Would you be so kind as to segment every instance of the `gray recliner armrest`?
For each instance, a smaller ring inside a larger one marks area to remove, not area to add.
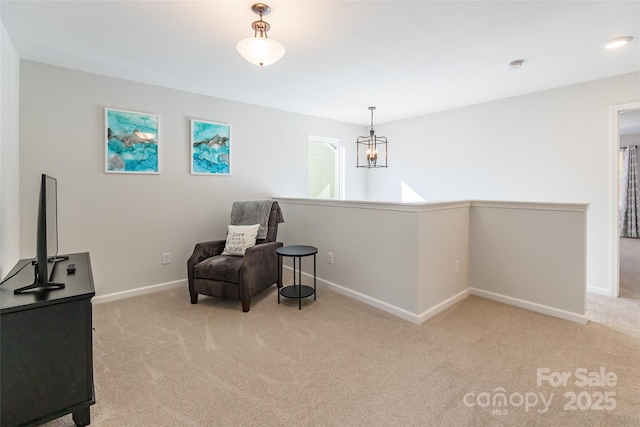
[[[200,262],[210,257],[220,255],[223,251],[227,240],[216,240],[214,241],[201,242],[196,244],[193,252],[187,262],[188,274],[190,277],[193,273],[193,267]]]
[[[240,269],[240,298],[245,299],[249,298],[260,290],[258,286],[265,283],[274,283],[278,281],[278,271],[281,267],[278,262],[278,256],[275,249],[283,246],[283,242],[267,242],[252,246],[245,251],[244,259]],[[278,287],[283,286],[279,282]]]

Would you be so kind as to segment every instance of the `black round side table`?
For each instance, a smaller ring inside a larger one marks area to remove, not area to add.
[[[301,308],[301,299],[313,295],[316,301],[316,256],[318,249],[312,246],[296,245],[291,246],[284,246],[276,249],[279,259],[279,264],[282,264],[282,256],[293,257],[293,285],[283,287],[278,293],[278,304],[280,304],[280,295],[289,298],[298,298],[299,302],[299,311]],[[314,268],[313,275],[313,288],[301,284],[301,258],[313,255],[313,264]],[[282,277],[282,271],[279,267],[278,283],[281,283]],[[298,261],[298,279],[296,284],[296,258]]]

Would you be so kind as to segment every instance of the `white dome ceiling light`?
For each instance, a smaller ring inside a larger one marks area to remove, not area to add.
[[[606,49],[614,49],[619,48],[627,44],[632,40],[633,40],[633,37],[629,36],[622,36],[624,37],[619,37],[608,41],[605,46]]]
[[[267,15],[271,12],[271,8],[265,4],[261,3],[257,3],[252,6],[252,11],[260,16],[260,20],[252,22],[252,27],[254,30],[254,37],[248,38],[240,41],[237,45],[237,50],[247,61],[260,66],[270,65],[281,59],[285,52],[285,49],[281,43],[267,37],[267,32],[270,28],[270,24],[262,20],[263,15]]]

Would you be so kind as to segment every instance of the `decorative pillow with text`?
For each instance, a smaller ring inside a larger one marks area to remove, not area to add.
[[[228,225],[228,232],[225,247],[222,255],[244,256],[246,249],[255,245],[256,239],[260,224],[253,225]]]

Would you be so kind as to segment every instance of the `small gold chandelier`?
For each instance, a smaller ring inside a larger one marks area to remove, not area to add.
[[[387,162],[388,158],[387,153],[388,142],[386,137],[375,136],[373,121],[373,111],[377,108],[373,106],[367,108],[371,111],[371,121],[369,135],[358,137],[356,142],[357,148],[357,163],[356,167],[361,168],[387,168],[388,166]]]

